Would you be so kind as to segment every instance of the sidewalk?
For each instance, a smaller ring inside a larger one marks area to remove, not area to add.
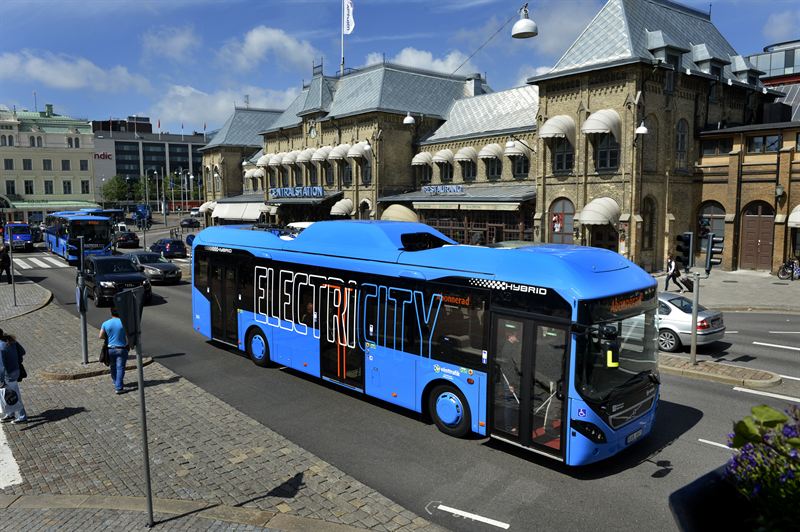
[[[438,530],[436,526],[289,441],[155,362],[144,368],[146,382],[150,460],[156,522],[161,522],[160,528],[199,529],[276,530],[329,530],[334,532],[364,529],[389,531]],[[54,373],[80,370],[79,319],[51,303],[36,311],[3,320],[3,328],[17,336],[28,352],[25,361],[30,377],[20,385],[30,420],[27,425],[1,425],[0,448],[6,439],[20,470],[21,482],[0,490],[0,529],[19,530],[53,527],[74,530],[142,529],[146,520],[135,372],[126,373],[127,393],[115,396],[108,374],[74,380],[49,380]],[[89,327],[90,356],[93,360],[100,347],[96,329]],[[38,301],[50,298],[44,289],[38,287]],[[7,303],[5,287],[1,287],[0,302]],[[90,363],[87,374],[103,367]]]

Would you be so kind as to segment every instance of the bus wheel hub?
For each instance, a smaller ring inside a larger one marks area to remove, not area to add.
[[[259,360],[263,359],[265,355],[265,347],[263,339],[260,335],[254,335],[251,341],[251,351],[254,357]]]
[[[454,394],[450,392],[446,392],[439,395],[436,402],[436,413],[440,420],[445,424],[451,426],[457,425],[463,419],[463,407],[458,397]]]

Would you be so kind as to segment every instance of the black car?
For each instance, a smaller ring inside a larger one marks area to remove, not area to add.
[[[153,282],[178,283],[182,276],[182,271],[177,265],[164,258],[160,254],[151,252],[135,252],[128,255],[137,267]]]
[[[30,228],[31,236],[34,243],[43,241],[43,237],[42,232],[38,225],[31,225]]]
[[[122,290],[140,286],[144,286],[144,301],[149,303],[152,298],[151,284],[146,275],[140,271],[130,258],[123,256],[86,256],[84,278],[87,292],[94,300],[96,306],[100,306],[106,302],[112,303],[114,295]]]
[[[195,218],[185,218],[180,222],[180,226],[184,228],[199,228],[201,225],[199,220]]]
[[[139,239],[135,232],[129,231],[124,231],[116,234],[115,238],[117,247],[128,247],[139,248]]]
[[[165,238],[159,240],[150,246],[150,251],[161,254],[167,258],[172,258],[174,257],[187,258],[187,250],[185,245],[181,240]]]

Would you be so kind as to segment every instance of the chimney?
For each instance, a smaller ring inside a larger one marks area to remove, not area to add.
[[[53,104],[46,104],[46,108],[45,115],[47,117],[52,117],[53,115]]]
[[[480,73],[472,73],[467,76],[466,83],[466,96],[475,96],[483,94],[482,83],[482,77]]]

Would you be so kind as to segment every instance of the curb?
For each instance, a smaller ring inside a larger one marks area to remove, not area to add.
[[[52,381],[75,380],[109,374],[111,370],[97,362],[90,362],[87,366],[79,365],[77,372],[69,372],[70,367],[64,366],[60,368],[48,369],[38,370],[35,374],[43,379]],[[125,367],[126,371],[136,369],[136,357],[128,359]],[[142,363],[143,367],[153,363],[152,357],[142,357]]]
[[[735,377],[718,373],[713,373],[699,369],[679,368],[672,367],[668,365],[663,365],[659,363],[659,371],[663,373],[697,379],[718,382],[727,384],[752,388],[767,388],[776,386],[782,383],[782,378],[775,373],[764,370],[757,370],[770,375],[769,379],[756,379]],[[706,367],[715,368],[711,364],[736,368],[741,370],[741,366],[706,361],[702,364]]]
[[[343,524],[331,523],[320,520],[253,508],[223,505],[210,502],[202,502],[185,500],[153,498],[153,514],[165,514],[173,516],[195,515],[202,518],[258,527],[299,532],[314,530],[336,532],[353,532],[363,530]],[[45,509],[49,508],[70,509],[92,509],[146,512],[146,501],[145,497],[92,495],[13,495],[0,497],[0,509]]]

